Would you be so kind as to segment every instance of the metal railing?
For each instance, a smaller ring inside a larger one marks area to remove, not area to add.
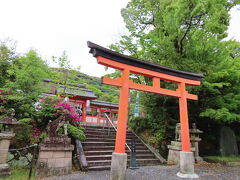
[[[109,121],[112,127],[113,127],[116,132],[117,130],[113,123],[110,119],[106,113],[103,114],[106,116],[106,117],[108,121],[108,123]],[[131,153],[131,150],[127,143],[125,143],[126,146]],[[110,131],[110,129],[107,130]]]

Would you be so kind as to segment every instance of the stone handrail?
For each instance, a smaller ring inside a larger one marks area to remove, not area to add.
[[[104,113],[107,118],[107,119],[110,123],[112,127],[113,127],[115,131],[117,131],[116,127],[114,125],[111,121],[107,114],[105,113]],[[131,150],[127,143],[125,143],[125,144],[130,152],[131,152]]]
[[[86,157],[84,153],[84,151],[80,140],[76,139],[76,144],[77,158],[80,164],[80,166],[82,170],[86,170],[88,166],[88,161],[87,163]]]

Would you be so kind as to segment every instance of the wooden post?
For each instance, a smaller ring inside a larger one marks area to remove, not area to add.
[[[86,99],[82,105],[82,122],[86,122],[86,110],[87,112]]]
[[[128,104],[129,86],[129,71],[128,69],[124,69],[122,72],[122,75],[121,80],[122,86],[120,87],[120,91],[119,110],[117,127],[116,139],[115,150],[116,153],[125,153],[126,132],[127,127],[128,111]]]
[[[187,98],[187,94],[185,82],[184,84],[183,82],[179,84],[179,90],[181,94],[181,97],[179,99],[179,107],[180,119],[181,131],[182,149],[183,152],[190,152],[190,143],[189,130],[188,115]]]

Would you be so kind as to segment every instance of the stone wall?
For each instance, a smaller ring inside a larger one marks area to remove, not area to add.
[[[10,175],[10,171],[9,166],[6,162],[7,158],[8,152],[9,147],[11,138],[16,134],[12,133],[0,133],[0,177],[3,176],[5,176]]]
[[[54,176],[67,174],[71,173],[72,165],[72,151],[74,150],[74,146],[70,144],[69,145],[63,144],[47,144],[47,145],[44,143],[40,145],[39,158],[38,156],[37,167],[36,176],[39,177]],[[66,141],[70,141],[69,137]]]

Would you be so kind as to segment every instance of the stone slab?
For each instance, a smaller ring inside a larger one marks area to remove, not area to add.
[[[195,173],[191,174],[184,174],[180,172],[178,172],[177,175],[178,177],[183,178],[189,178],[187,179],[191,178],[190,179],[198,178],[200,177],[196,174]]]
[[[110,176],[110,180],[126,180],[126,176],[127,160],[127,154],[125,153],[115,153],[115,151],[112,155],[111,170]]]
[[[72,165],[72,150],[74,150],[74,146],[70,144],[71,145],[67,145],[59,144],[55,146],[54,145],[46,146],[42,144],[40,147],[40,151],[39,156],[37,163],[36,177],[40,177],[55,176],[63,175],[71,173]]]
[[[55,167],[72,167],[72,158],[57,158],[55,159],[56,163],[55,161]]]
[[[72,152],[66,151],[65,153],[65,157],[68,158],[72,158]]]
[[[57,151],[53,152],[53,153],[52,157],[55,158],[64,158],[65,156],[65,151]]]
[[[10,169],[8,164],[4,163],[5,164],[0,164],[0,177],[2,177],[7,176],[11,174]]]
[[[49,146],[51,147],[45,146],[40,146],[40,150],[47,151],[73,151],[74,150],[74,146],[72,145],[64,146],[58,145],[60,146]]]
[[[234,131],[229,127],[224,126],[224,127],[221,128],[220,133],[220,152],[221,156],[227,156],[234,155],[238,155],[238,149],[236,137]]]
[[[168,162],[173,162],[175,164],[179,164],[180,156],[180,151],[176,151],[176,150],[169,149],[168,158]]]
[[[194,172],[194,157],[193,152],[185,152],[181,151],[180,154],[180,172],[176,175],[182,178],[198,178],[198,174],[197,176]]]
[[[5,164],[7,159],[8,151],[10,143],[10,139],[0,139],[0,164]]]
[[[240,161],[237,161],[233,162],[226,162],[226,166],[235,167],[240,167]]]
[[[15,134],[10,132],[6,132],[4,133],[0,133],[0,139],[4,139],[9,140],[13,137],[15,136]]]
[[[39,156],[40,159],[45,158],[52,158],[53,156],[53,151],[40,151]]]
[[[223,166],[236,167],[240,167],[240,161],[236,161],[228,162],[220,160],[207,158],[208,157],[204,157],[203,160],[207,161],[205,162],[215,163],[219,163],[223,165]]]

